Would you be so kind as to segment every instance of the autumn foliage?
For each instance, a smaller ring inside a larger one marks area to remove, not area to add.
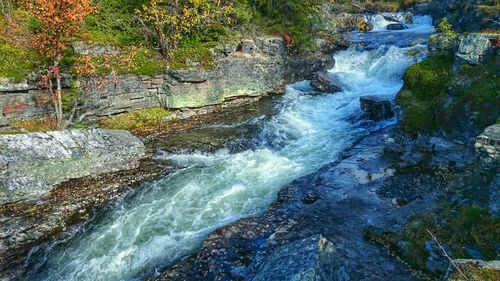
[[[44,57],[50,61],[50,65],[46,70],[44,77],[43,82],[51,94],[55,109],[58,128],[64,128],[64,116],[62,110],[60,63],[63,58],[65,50],[71,38],[77,34],[80,30],[81,25],[88,16],[97,10],[92,4],[92,0],[31,0],[25,4],[28,11],[32,13],[33,17],[40,22],[40,26],[35,32],[33,40],[33,47]],[[54,91],[54,81],[56,86]]]
[[[170,58],[172,54],[176,49],[180,41],[187,33],[195,31],[198,27],[202,29],[213,22],[226,23],[230,23],[230,15],[234,12],[233,1],[209,0],[151,0],[149,4],[144,5],[142,10],[136,11],[148,26],[152,27],[156,42],[162,54],[166,58]]]

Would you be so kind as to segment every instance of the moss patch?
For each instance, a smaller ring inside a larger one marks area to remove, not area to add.
[[[423,132],[429,132],[436,129],[436,120],[439,112],[443,110],[443,101],[447,94],[447,89],[452,77],[453,54],[449,53],[443,53],[427,59],[420,63],[410,66],[407,70],[404,76],[405,85],[402,91],[398,94],[397,99],[398,103],[405,109],[404,127],[407,132],[413,135]]]
[[[407,224],[402,233],[382,232],[378,232],[371,229],[366,230],[365,234],[367,238],[385,246],[392,251],[398,254],[415,269],[425,272],[429,275],[434,274],[426,271],[426,265],[429,255],[424,245],[426,241],[433,241],[427,230],[429,230],[436,236],[440,243],[452,250],[448,254],[452,255],[452,259],[465,258],[472,258],[463,248],[467,246],[477,247],[481,252],[484,260],[490,260],[497,259],[500,254],[495,247],[500,241],[500,219],[492,216],[488,213],[488,210],[474,205],[465,205],[461,206],[453,205],[443,205],[428,213],[414,215]],[[401,241],[404,241],[405,246],[401,247]]]
[[[56,129],[56,122],[55,118],[49,117],[45,118],[35,119],[23,119],[13,120],[9,122],[9,125],[13,127],[17,127],[29,132],[43,132],[52,131]]]
[[[449,131],[458,128],[461,122],[473,120],[477,127],[483,128],[496,122],[500,116],[500,70],[498,66],[500,62],[500,56],[496,55],[486,59],[486,62],[481,65],[464,65],[456,74],[452,70],[454,59],[452,53],[443,53],[429,58],[422,62],[409,67],[404,76],[404,87],[397,97],[397,101],[405,111],[405,117],[403,125],[408,134],[415,135],[422,133],[429,133],[439,129]]]
[[[135,129],[147,127],[155,127],[163,125],[168,122],[163,118],[171,114],[170,112],[162,108],[151,108],[149,109],[145,109],[134,112],[126,113],[114,116],[102,118],[99,122],[103,127],[111,129],[133,130]]]

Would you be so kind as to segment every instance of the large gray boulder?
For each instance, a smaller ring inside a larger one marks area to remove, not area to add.
[[[143,143],[137,138],[127,131],[96,129],[88,130],[71,130],[42,133],[34,133],[15,135],[0,135],[0,204],[25,199],[35,198],[46,193],[57,184],[71,179],[134,168],[138,165],[138,161],[145,155],[145,148]]]
[[[280,246],[262,260],[258,262],[254,270],[255,274],[248,279],[254,281],[280,280],[281,281],[323,281],[346,280],[345,274],[340,266],[338,266],[339,261],[333,244],[321,235],[316,235],[311,237],[296,241]]]
[[[315,74],[311,80],[311,86],[316,90],[320,92],[331,93],[342,91],[342,89],[338,84],[338,82],[334,81],[332,76],[326,71],[320,71]]]
[[[365,111],[369,116],[370,119],[375,120],[379,120],[391,118],[394,116],[391,100],[387,99],[377,96],[373,96],[369,95],[367,96],[361,96],[360,101],[361,109]]]
[[[461,37],[459,45],[458,50],[455,55],[456,59],[455,60],[454,70],[458,70],[461,65],[467,64],[476,65],[481,63],[485,57],[493,52],[492,41],[500,40],[500,35],[496,34],[472,33],[462,38]]]
[[[486,128],[482,134],[477,137],[474,147],[475,147],[477,156],[479,157],[481,164],[484,169],[491,170],[498,170],[500,166],[500,124],[496,124]]]

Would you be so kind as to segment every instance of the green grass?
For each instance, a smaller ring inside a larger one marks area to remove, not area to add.
[[[178,49],[173,53],[172,58],[168,63],[169,66],[174,69],[186,69],[190,68],[194,66],[199,67],[203,69],[212,69],[215,65],[215,59],[210,49],[217,45],[217,41],[213,40],[202,41],[198,38],[186,38],[181,41]]]
[[[151,127],[158,126],[162,125],[166,123],[164,117],[168,116],[172,113],[162,108],[151,108],[149,109],[145,109],[134,112],[126,113],[108,117],[102,118],[99,122],[101,126],[111,129],[132,130],[147,127]]]
[[[108,44],[119,46],[125,46],[136,45],[145,42],[144,37],[140,31],[141,26],[135,16],[135,10],[140,8],[148,1],[144,0],[101,0],[96,2],[98,9],[97,13],[87,18],[84,31],[88,32],[89,36],[88,40],[93,43]]]
[[[148,48],[140,47],[132,58],[132,67],[123,69],[122,68],[119,72],[125,73],[126,72],[138,75],[147,75],[152,76],[162,74],[166,68],[166,63],[160,54],[157,52]]]
[[[30,74],[34,72],[37,68],[37,63],[39,59],[35,52],[31,50],[15,46],[9,43],[0,43],[0,77],[3,77],[11,79],[15,82],[20,82],[24,80]]]
[[[56,122],[54,118],[42,118],[38,119],[19,119],[10,121],[9,124],[10,126],[15,127],[23,128],[25,130],[29,132],[43,132],[52,131],[56,129]]]

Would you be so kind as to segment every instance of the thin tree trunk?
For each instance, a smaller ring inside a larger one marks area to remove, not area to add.
[[[64,119],[62,105],[62,93],[61,78],[59,72],[56,75],[57,88],[56,92],[57,102],[56,110],[57,126],[59,130],[65,129],[64,128],[65,124]]]

